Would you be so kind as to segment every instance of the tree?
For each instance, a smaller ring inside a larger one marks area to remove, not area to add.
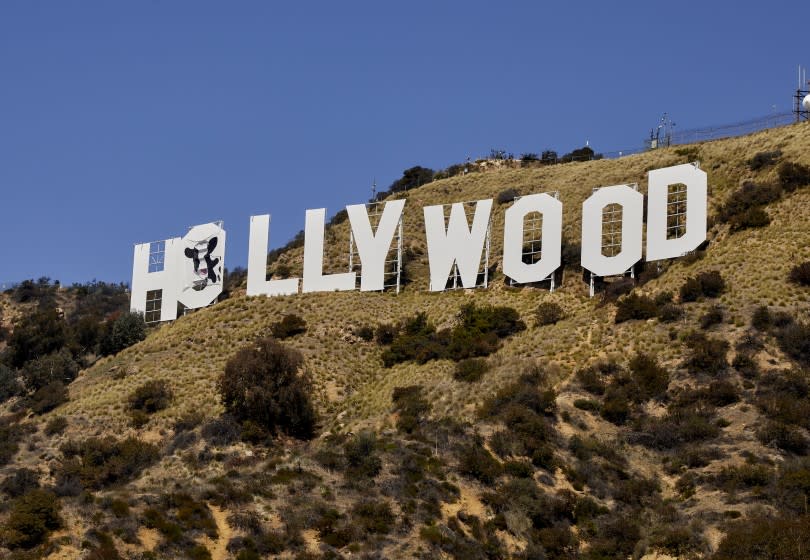
[[[108,355],[115,354],[132,345],[146,338],[146,325],[142,314],[135,312],[122,313],[112,323],[108,323],[108,331],[102,339],[100,345],[100,352],[104,355]]]
[[[315,433],[316,415],[310,396],[309,381],[302,372],[303,358],[300,352],[269,337],[258,341],[255,345],[240,349],[227,363],[224,371],[216,384],[226,410],[241,422],[252,421],[272,432],[281,431],[299,439],[311,439]]]
[[[58,351],[70,343],[70,334],[66,323],[56,308],[44,308],[24,317],[18,322],[8,342],[9,365],[16,368],[20,368],[30,360]]]

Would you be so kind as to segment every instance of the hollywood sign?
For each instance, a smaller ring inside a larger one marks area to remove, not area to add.
[[[193,226],[184,237],[136,245],[134,252],[131,309],[144,313],[148,322],[173,320],[186,309],[201,308],[215,301],[222,291],[226,233],[221,222]],[[696,249],[706,238],[707,198],[707,175],[695,164],[684,164],[648,172],[648,184],[645,259],[651,261],[674,258]],[[581,266],[595,277],[623,275],[642,259],[642,238],[644,226],[644,196],[628,184],[597,188],[582,204]],[[488,199],[466,204],[459,203],[423,207],[431,291],[444,291],[451,276],[456,286],[469,289],[479,285],[483,255],[488,258],[493,200]],[[532,194],[520,197],[505,211],[502,266],[503,272],[514,284],[529,284],[549,280],[561,265],[562,203],[550,194]],[[247,280],[247,296],[275,296],[301,293],[357,290],[357,272],[330,274],[323,274],[325,208],[306,210],[303,273],[302,278],[266,279],[270,215],[251,216]],[[401,262],[402,218],[406,201],[401,199],[376,205],[371,215],[367,204],[346,206],[351,232],[351,245],[361,262],[359,291],[381,291],[387,288],[386,278],[395,273],[397,289]],[[603,210],[611,205],[621,206],[620,243],[613,255],[603,254]],[[525,259],[524,236],[527,216],[543,216],[537,240],[543,244],[537,260]],[[670,187],[678,184],[681,227],[674,236],[668,224],[673,214]]]

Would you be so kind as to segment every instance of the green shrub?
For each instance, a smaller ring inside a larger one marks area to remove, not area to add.
[[[603,379],[602,373],[597,366],[592,366],[590,367],[581,369],[576,372],[576,377],[582,388],[592,394],[599,396],[603,395],[607,387],[607,383]]]
[[[738,466],[727,466],[722,468],[716,477],[716,481],[719,487],[727,492],[731,492],[748,489],[763,488],[771,484],[774,479],[774,474],[773,470],[763,465],[749,464],[748,463]]]
[[[146,338],[146,325],[142,313],[132,312],[123,313],[111,323],[108,322],[107,331],[101,340],[99,348],[102,355],[107,355],[116,354],[121,351]]]
[[[316,415],[310,396],[309,380],[300,372],[303,364],[303,357],[299,351],[285,346],[269,337],[258,341],[255,345],[243,348],[228,360],[223,373],[216,382],[225,410],[240,421],[252,420],[272,433],[278,430],[300,439],[311,439],[315,433]]]
[[[485,484],[492,484],[503,471],[501,464],[480,443],[474,442],[475,443],[465,444],[460,447],[457,452],[459,464],[458,469],[459,473],[476,479]]]
[[[16,324],[7,344],[7,353],[9,365],[16,368],[22,368],[28,361],[57,352],[64,348],[69,348],[70,342],[70,332],[67,324],[62,316],[55,307],[40,308],[34,313],[24,315]]]
[[[34,359],[26,363],[22,370],[22,378],[27,389],[33,392],[53,383],[57,382],[63,384],[68,383],[77,377],[79,366],[74,360],[67,348],[62,350]]]
[[[767,330],[772,324],[772,319],[770,311],[768,307],[763,305],[756,308],[752,314],[752,318],[751,323],[753,327],[759,330]]]
[[[457,323],[453,328],[439,331],[429,322],[425,313],[421,312],[401,324],[396,330],[390,345],[381,355],[386,368],[405,361],[413,361],[422,364],[434,359],[451,359],[457,361],[467,358],[487,356],[499,348],[499,340],[526,328],[517,311],[508,307],[483,306],[477,307],[472,304],[463,305],[457,317]],[[378,336],[378,341],[386,338]]]
[[[699,322],[702,329],[707,329],[714,325],[721,324],[724,319],[724,312],[722,307],[718,305],[714,305],[707,310],[700,318]]]
[[[80,442],[69,441],[60,447],[64,458],[56,474],[57,485],[72,479],[77,480],[85,489],[97,489],[131,480],[139,475],[141,471],[159,459],[159,452],[156,446],[131,437],[119,441],[109,435],[105,438],[90,438]]]
[[[470,383],[479,381],[489,369],[489,364],[484,358],[468,358],[457,362],[453,376],[456,381],[462,381]]]
[[[148,414],[152,414],[163,409],[167,408],[173,398],[173,394],[167,382],[163,380],[150,380],[140,386],[132,393],[128,396],[128,409],[131,411],[142,411]]]
[[[685,366],[693,373],[704,373],[715,374],[726,369],[728,365],[727,359],[727,355],[729,348],[729,343],[725,340],[717,338],[710,338],[701,333],[693,333],[686,338],[685,343],[691,352],[685,362]]]
[[[532,478],[534,473],[534,468],[531,463],[521,460],[509,460],[504,465],[504,472],[510,476],[517,478]]]
[[[6,547],[13,549],[22,548],[31,548],[45,541],[49,533],[61,526],[61,519],[59,515],[61,504],[55,495],[49,491],[38,489],[34,489],[14,500],[10,508],[10,513],[3,527],[2,539]]]
[[[701,296],[702,292],[700,283],[696,278],[690,277],[684,282],[679,291],[680,298],[681,302],[694,302]]]
[[[388,534],[393,528],[396,522],[396,518],[389,504],[384,501],[363,500],[354,505],[352,509],[352,519],[362,531],[368,534]]]
[[[0,486],[0,490],[11,498],[17,498],[31,491],[40,487],[39,482],[39,476],[35,471],[25,468],[20,468],[14,470],[5,478]]]
[[[679,320],[684,316],[684,311],[680,306],[674,303],[666,303],[658,307],[657,317],[660,321],[665,323],[672,322]]]
[[[46,425],[44,429],[44,433],[49,436],[60,434],[67,428],[68,422],[66,416],[53,416]]]
[[[807,558],[807,542],[810,542],[810,516],[805,514],[801,516],[779,517],[754,517],[731,524],[726,534],[711,560],[771,559],[788,560],[802,560]]]
[[[773,445],[781,450],[799,455],[803,455],[807,453],[810,443],[800,430],[794,426],[776,421],[770,421],[762,428],[757,433],[757,438],[765,445]]]
[[[751,171],[756,171],[766,167],[774,165],[781,156],[782,154],[781,150],[778,150],[758,152],[750,159],[746,163]]]
[[[794,266],[791,270],[789,278],[792,282],[805,286],[810,286],[810,261],[807,261]]]
[[[374,478],[379,474],[382,468],[382,462],[376,452],[376,437],[374,433],[369,431],[363,431],[357,435],[348,439],[343,448],[344,455],[347,466],[346,475],[349,480],[360,477]]]
[[[368,342],[374,339],[374,328],[370,326],[365,325],[363,326],[357,327],[354,331],[355,336],[367,342]]]
[[[555,302],[546,301],[541,303],[538,307],[535,313],[536,323],[539,326],[554,324],[565,318],[565,314],[563,308]]]
[[[735,215],[729,219],[732,231],[740,231],[746,229],[765,227],[769,225],[771,221],[769,216],[762,207],[750,208],[739,214]]]
[[[601,409],[601,404],[597,401],[589,399],[577,399],[573,401],[573,406],[581,410],[590,411],[597,411]]]
[[[799,164],[788,162],[783,162],[778,169],[778,175],[779,183],[786,192],[792,192],[799,188],[810,185],[810,167]]]
[[[301,317],[295,314],[287,314],[279,321],[271,325],[270,329],[273,336],[278,339],[286,339],[306,332],[307,328],[306,321]]]
[[[778,200],[781,196],[782,192],[782,188],[778,185],[762,184],[757,184],[749,181],[744,183],[741,187],[732,193],[721,208],[718,216],[721,221],[730,222],[741,215],[754,209],[759,209],[763,206]]]
[[[630,413],[630,399],[625,390],[617,387],[610,387],[606,393],[600,411],[601,416],[610,422],[618,425],[622,425],[628,420]]]
[[[34,392],[27,400],[28,405],[34,413],[40,415],[54,409],[60,405],[68,401],[68,391],[64,384],[58,381],[55,381]]]
[[[497,203],[501,205],[511,203],[515,198],[519,196],[519,192],[513,188],[508,188],[498,193],[496,199]]]
[[[776,339],[779,345],[780,349],[804,367],[810,367],[810,323],[792,321],[776,331]]]
[[[639,320],[648,319],[656,317],[658,310],[654,302],[650,297],[633,292],[628,295],[618,300],[615,318],[615,323],[619,323],[630,320]]]
[[[652,398],[659,398],[666,394],[667,389],[669,382],[669,375],[667,371],[659,365],[655,358],[647,354],[642,353],[638,353],[633,356],[628,364],[628,369],[634,385],[634,391],[637,400],[642,401]]]
[[[718,271],[710,271],[699,274],[695,277],[688,278],[684,284],[680,289],[680,298],[682,302],[687,302],[696,301],[701,295],[710,298],[715,298],[722,294],[726,289],[726,283]]]
[[[424,421],[425,417],[430,411],[431,407],[429,403],[422,395],[422,387],[418,385],[413,385],[404,387],[397,387],[393,389],[392,400],[394,405],[394,409],[398,414],[397,423],[397,427],[399,431],[407,433],[413,433],[418,430],[420,424]]]
[[[10,398],[19,395],[23,393],[23,387],[18,378],[18,373],[14,370],[1,363],[0,364],[0,403],[4,402]]]

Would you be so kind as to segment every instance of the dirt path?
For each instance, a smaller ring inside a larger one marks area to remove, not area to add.
[[[215,521],[217,527],[218,537],[217,541],[213,542],[210,550],[212,560],[225,560],[228,556],[227,549],[227,545],[232,535],[232,531],[227,522],[227,513],[216,506],[209,504],[209,508]]]

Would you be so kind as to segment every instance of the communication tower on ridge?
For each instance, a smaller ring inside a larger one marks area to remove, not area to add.
[[[658,125],[655,129],[651,129],[648,144],[649,149],[655,149],[661,147],[667,147],[671,145],[673,131],[675,124],[671,119],[666,112],[662,116]]]
[[[808,90],[808,82],[806,79],[806,69],[799,65],[798,70],[798,87],[794,95],[793,111],[797,122],[810,120],[810,90]]]

